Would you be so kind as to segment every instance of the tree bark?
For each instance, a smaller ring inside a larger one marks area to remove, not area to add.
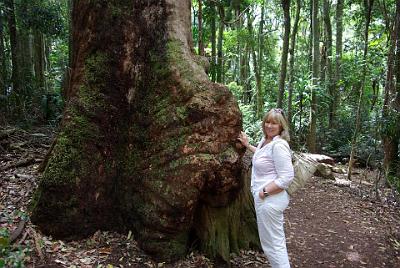
[[[285,83],[287,71],[287,61],[289,48],[290,26],[291,28],[290,21],[290,0],[282,0],[281,3],[284,15],[284,30],[283,45],[281,59],[281,69],[279,83],[279,90],[278,94],[277,107],[283,108],[282,107],[285,88]]]
[[[190,0],[149,1],[97,1],[74,1],[73,18],[73,61],[69,97],[61,128],[33,201],[32,221],[46,233],[58,238],[74,238],[92,233],[98,229],[116,229],[133,230],[142,248],[151,253],[158,259],[171,260],[184,256],[189,245],[194,241],[199,241],[199,245],[209,256],[218,256],[228,262],[229,252],[258,245],[255,220],[249,195],[247,182],[242,179],[241,148],[236,139],[241,128],[241,118],[239,109],[232,95],[226,87],[209,82],[206,73],[195,61],[191,52],[192,44],[190,25]]]

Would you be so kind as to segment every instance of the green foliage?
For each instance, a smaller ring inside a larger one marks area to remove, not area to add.
[[[27,246],[15,245],[10,243],[10,234],[9,230],[5,227],[0,227],[0,268],[7,267],[16,267],[14,268],[25,267],[24,263],[31,250],[29,244]],[[26,213],[19,210],[17,210],[10,214],[3,212],[4,218],[9,224],[13,222],[16,217],[21,219],[26,220],[27,216]]]
[[[381,125],[381,134],[387,136],[395,137],[396,136],[400,136],[399,131],[400,113],[395,110],[389,108],[385,115],[386,116],[382,118]]]
[[[10,235],[7,229],[1,226],[0,231],[0,268],[5,267],[16,267],[14,268],[25,267],[24,262],[26,258],[30,251],[30,247],[26,247],[18,246],[16,247],[10,244],[9,241]]]
[[[24,26],[28,28],[34,29],[49,36],[58,36],[63,33],[64,27],[63,20],[61,16],[62,12],[61,11],[62,5],[57,1],[33,0],[19,0],[18,6],[19,16]]]
[[[262,128],[262,120],[257,119],[254,112],[254,108],[252,105],[239,103],[239,107],[242,113],[243,117],[243,131],[248,135],[250,143],[253,144],[257,144],[263,135]]]
[[[243,104],[241,100],[243,92],[242,86],[238,86],[236,82],[232,82],[227,85],[229,89],[238,101],[240,109],[242,113],[243,123],[243,131],[249,136],[250,143],[254,144],[257,143],[262,136],[263,135],[261,127],[261,120],[257,119],[254,111],[255,109],[254,104]]]
[[[392,175],[389,174],[387,177],[387,181],[388,181],[392,188],[397,190],[397,192],[400,192],[400,177]]]

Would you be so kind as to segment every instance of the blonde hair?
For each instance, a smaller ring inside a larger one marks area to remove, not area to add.
[[[262,122],[262,128],[265,138],[267,138],[267,136],[265,128],[265,124],[268,119],[272,120],[277,123],[281,125],[280,137],[288,142],[290,141],[289,126],[288,122],[286,118],[282,109],[278,108],[274,108],[265,114],[265,115]]]

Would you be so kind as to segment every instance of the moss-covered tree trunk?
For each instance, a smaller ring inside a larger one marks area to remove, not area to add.
[[[142,247],[160,259],[169,260],[183,256],[194,241],[211,256],[229,259],[229,253],[258,243],[255,221],[247,186],[243,178],[242,159],[236,138],[241,128],[241,116],[236,102],[226,87],[209,82],[206,74],[191,51],[192,45],[190,26],[190,0],[146,1],[83,1],[74,1],[73,10],[73,48],[72,71],[68,91],[68,102],[60,131],[48,161],[33,202],[32,220],[46,233],[57,237],[70,239],[90,234],[98,229],[133,230]]]

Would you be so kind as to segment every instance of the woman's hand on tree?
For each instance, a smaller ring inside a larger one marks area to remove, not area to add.
[[[249,145],[249,140],[246,134],[242,131],[241,131],[239,135],[238,139],[245,147],[249,147],[250,143]]]

